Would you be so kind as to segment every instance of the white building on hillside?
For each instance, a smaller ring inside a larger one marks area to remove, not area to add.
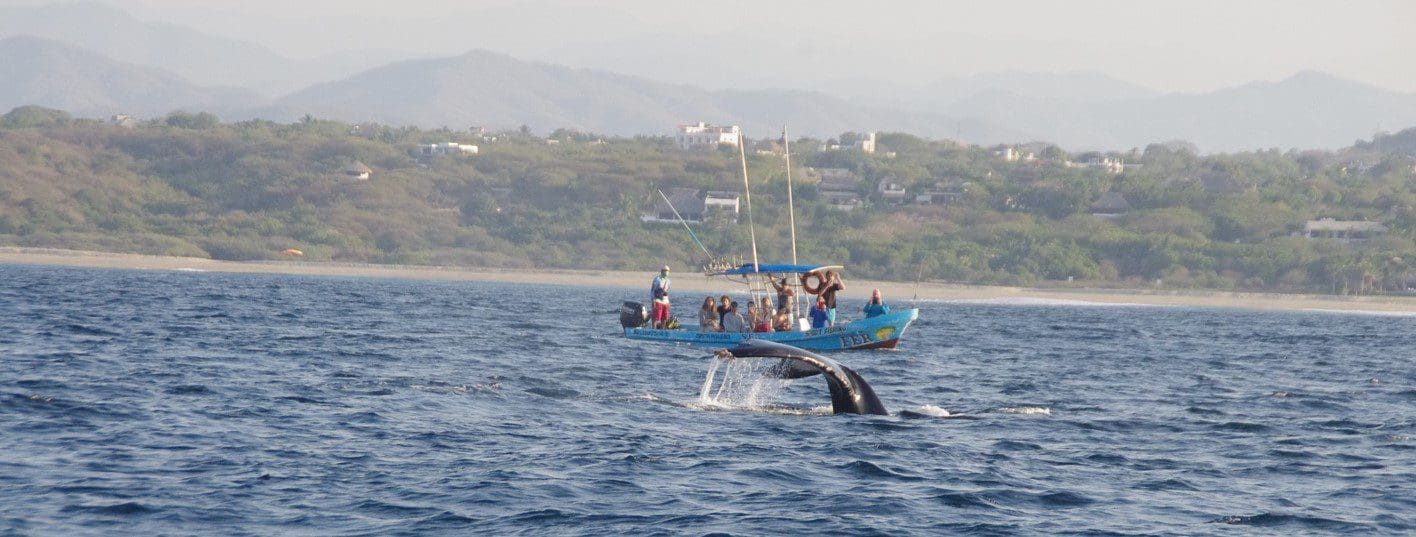
[[[479,150],[478,146],[453,142],[443,142],[445,143],[424,144],[420,144],[417,153],[420,156],[453,156],[478,154]]]
[[[1122,159],[1101,155],[1096,155],[1079,164],[1084,167],[1095,168],[1099,168],[1111,174],[1118,174],[1123,172],[1126,166]]]
[[[866,154],[872,154],[876,152],[876,132],[867,132],[848,140],[843,134],[843,140],[839,143],[824,143],[819,147],[823,151],[859,151]]]
[[[1009,145],[1000,145],[994,147],[993,155],[999,157],[1008,162],[1018,162],[1016,161],[1030,162],[1034,161],[1036,157],[1034,152]]]
[[[1389,231],[1387,227],[1378,222],[1364,221],[1341,221],[1330,218],[1324,218],[1317,220],[1306,221],[1303,234],[1310,239],[1323,238],[1348,243],[1361,243],[1384,235]]]
[[[704,201],[705,211],[712,210],[718,210],[732,215],[732,220],[736,221],[736,219],[740,211],[740,197],[739,193],[731,191],[707,191],[704,197]]]
[[[868,154],[873,154],[876,150],[876,132],[868,132],[859,140],[854,144],[853,148],[857,149],[863,153]]]
[[[679,125],[676,141],[681,149],[705,148],[712,149],[724,144],[735,146],[741,144],[741,129],[738,125],[724,126],[716,126],[701,122],[690,125]]]

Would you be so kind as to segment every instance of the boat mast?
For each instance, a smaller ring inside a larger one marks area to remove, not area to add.
[[[757,244],[755,238],[755,230],[753,222],[750,187],[745,156],[745,139],[740,129],[738,144],[740,152],[740,159],[745,189],[745,196],[748,215],[751,244],[751,248],[754,271],[758,270],[759,266]]]
[[[793,186],[790,161],[790,143],[787,129],[784,124],[783,131],[783,137],[786,167],[787,191],[789,214],[791,249],[791,259],[793,266],[798,263],[794,213]],[[802,302],[803,298],[799,281],[787,284],[796,287],[798,292],[794,293],[791,303],[791,315],[794,324],[802,311]]]
[[[790,148],[787,127],[783,126],[783,137],[785,153],[787,185],[787,193],[789,209],[790,234],[791,244],[791,260],[794,265],[798,263],[797,254],[797,244],[795,230],[793,194],[793,189],[790,160]]]

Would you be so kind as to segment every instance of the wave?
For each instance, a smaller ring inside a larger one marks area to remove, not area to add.
[[[1033,415],[1050,415],[1053,413],[1049,407],[1027,406],[1023,407],[1004,407],[996,409],[996,412],[1006,414]]]
[[[56,327],[72,334],[87,336],[101,336],[114,337],[122,335],[118,332],[98,327],[75,323],[63,323]]]
[[[698,410],[721,410],[758,412],[770,414],[791,415],[808,415],[825,416],[832,415],[833,411],[830,405],[810,407],[798,407],[779,405],[744,405],[712,400],[695,400],[681,404],[683,407]]]
[[[95,514],[113,516],[125,516],[140,515],[154,512],[155,509],[141,503],[131,501],[108,505],[85,505],[79,504],[64,506],[60,511],[67,512],[85,512]]]
[[[845,464],[843,469],[860,477],[870,479],[884,479],[902,481],[919,481],[924,479],[923,477],[911,474],[901,470],[887,468],[878,464],[863,460],[858,460]]]
[[[1146,308],[1163,307],[1175,307],[1170,305],[1161,304],[1127,303],[1104,302],[1069,299],[1063,299],[1032,297],[999,297],[995,298],[973,299],[941,299],[934,302],[949,304],[1007,305],[1012,306],[1058,306],[1081,307],[1142,307]],[[931,300],[921,300],[921,302],[928,302]]]
[[[1308,312],[1341,315],[1374,316],[1385,317],[1416,317],[1416,312],[1410,311],[1388,311],[1366,310],[1333,309],[1331,308],[1306,308],[1299,311]]]
[[[1262,513],[1254,515],[1235,515],[1220,517],[1210,521],[1214,523],[1260,527],[1294,527],[1330,531],[1348,531],[1371,530],[1372,528],[1366,525],[1335,519],[1319,517],[1292,515],[1277,513]]]

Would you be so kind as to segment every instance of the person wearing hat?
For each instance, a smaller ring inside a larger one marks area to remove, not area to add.
[[[669,277],[670,267],[666,265],[661,268],[660,274],[653,279],[651,285],[652,312],[651,317],[654,328],[659,329],[665,328],[669,319],[670,302],[669,297],[670,281]]]

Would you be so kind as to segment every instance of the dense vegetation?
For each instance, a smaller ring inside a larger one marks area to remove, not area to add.
[[[546,139],[523,131],[496,133],[494,141],[454,131],[353,125],[307,118],[291,125],[254,121],[226,124],[207,114],[178,113],[130,128],[74,118],[52,110],[25,106],[0,118],[0,244],[240,259],[277,259],[285,248],[301,249],[307,260],[504,267],[588,267],[647,270],[662,263],[697,266],[703,257],[679,226],[642,223],[639,218],[668,187],[741,189],[737,150],[685,152],[663,137],[604,138],[563,130]],[[1094,285],[1367,293],[1402,290],[1416,262],[1416,132],[1415,128],[1334,152],[1276,150],[1199,157],[1181,143],[1157,144],[1123,153],[1070,156],[1055,146],[1037,146],[1035,162],[1004,160],[988,149],[889,133],[879,135],[880,152],[822,151],[822,140],[792,140],[801,259],[845,263],[859,277],[1018,284],[1065,281]],[[781,156],[749,152],[755,224],[763,256],[779,260],[788,254],[785,170]],[[867,201],[849,213],[830,206],[803,173],[804,166],[851,169]],[[1363,245],[1298,237],[1305,221],[1320,218],[1381,221],[1391,231]],[[717,217],[696,230],[714,254],[744,254],[748,251],[747,223]],[[874,187],[882,180],[904,185],[911,192],[950,191],[950,203],[888,205]],[[415,159],[416,144],[447,141],[480,144],[480,155]],[[1109,191],[1122,194],[1133,209],[1110,220],[1089,214],[1091,205]],[[1132,165],[1119,174],[1064,163],[1111,156]],[[356,160],[375,170],[370,180],[354,180],[341,172]]]

